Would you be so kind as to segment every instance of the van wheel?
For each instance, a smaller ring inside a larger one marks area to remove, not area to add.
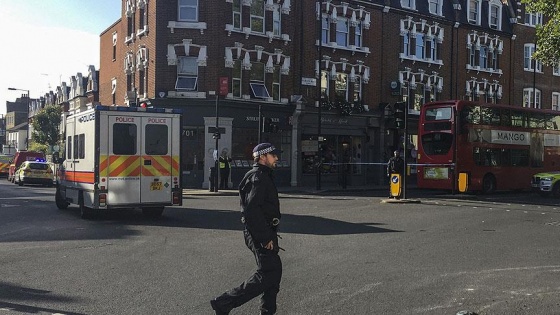
[[[156,218],[161,216],[164,210],[164,207],[145,207],[147,208],[142,208],[142,212],[144,216],[151,218]]]
[[[496,180],[494,176],[490,174],[488,174],[484,176],[482,184],[482,192],[485,194],[490,194],[496,191]]]
[[[80,204],[80,215],[82,219],[89,219],[93,218],[94,211],[92,209],[85,206],[84,207],[83,200]]]
[[[55,194],[55,202],[58,209],[63,210],[67,209],[69,205],[69,203],[65,200],[64,199],[61,193],[60,189],[57,188]]]

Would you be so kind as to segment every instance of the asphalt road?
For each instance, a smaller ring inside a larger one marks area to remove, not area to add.
[[[281,199],[282,219],[281,226],[284,272],[279,300],[279,314],[454,314],[467,309],[480,314],[560,314],[560,206],[557,201],[526,193],[460,197],[413,190],[408,196],[422,200],[419,204],[381,204],[383,192],[362,191],[357,193],[326,193],[322,195],[282,194]],[[1,179],[0,184],[0,315],[25,314],[212,314],[208,301],[213,297],[240,283],[254,271],[254,259],[243,243],[236,196],[186,196],[183,208],[168,208],[160,220],[145,219],[139,211],[104,214],[91,221],[81,220],[76,206],[61,212],[54,204],[54,188],[19,187]],[[253,300],[231,314],[257,314],[258,300]]]

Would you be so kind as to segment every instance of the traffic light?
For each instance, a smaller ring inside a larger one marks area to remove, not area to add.
[[[404,129],[405,127],[406,111],[407,109],[404,102],[398,102],[394,104],[394,111],[395,125],[397,129]]]

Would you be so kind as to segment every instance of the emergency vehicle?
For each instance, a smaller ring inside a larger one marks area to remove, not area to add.
[[[65,136],[65,154],[54,162],[60,163],[57,178],[57,187],[55,197],[56,204],[59,209],[65,209],[71,204],[79,206],[82,218],[89,218],[98,210],[111,210],[127,208],[141,208],[143,213],[148,216],[157,217],[161,215],[165,206],[182,206],[180,140],[182,121],[181,111],[175,109],[123,107],[99,105],[84,111],[69,112],[63,118],[63,125]]]
[[[42,152],[28,151],[18,151],[14,156],[9,166],[8,175],[7,180],[15,184],[15,174],[16,172],[23,162],[28,161],[33,161],[38,160],[45,161],[45,156]]]
[[[0,154],[0,176],[4,176],[8,177],[10,162],[11,161],[13,157],[9,155]]]

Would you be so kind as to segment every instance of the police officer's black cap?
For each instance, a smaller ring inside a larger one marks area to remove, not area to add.
[[[279,155],[282,151],[278,149],[270,143],[261,143],[254,147],[253,152],[253,157],[257,157],[266,154],[272,154]]]

